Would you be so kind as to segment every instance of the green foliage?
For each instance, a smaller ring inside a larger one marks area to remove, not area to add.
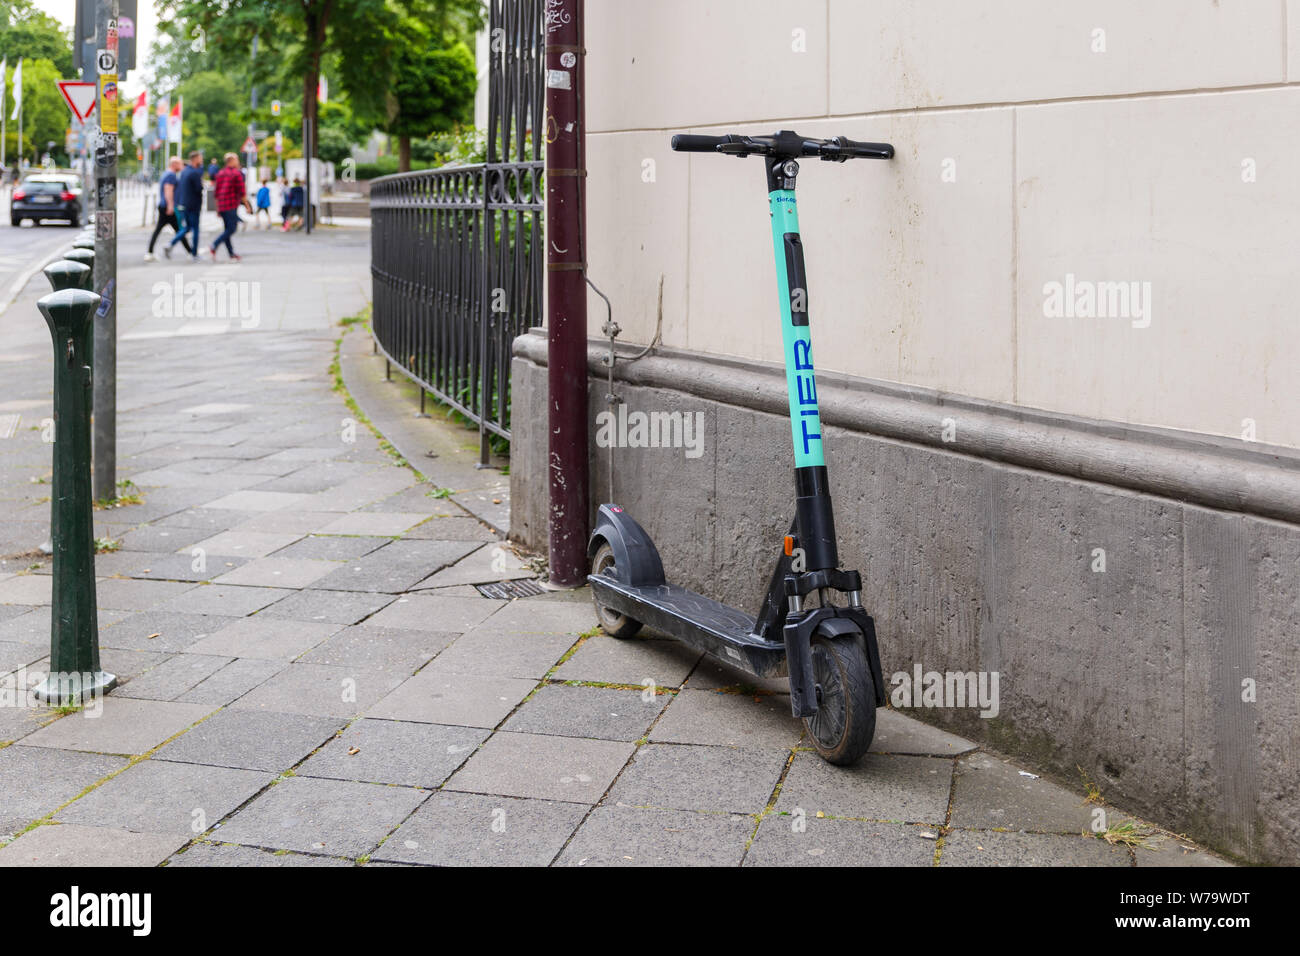
[[[184,98],[184,117],[183,148],[186,153],[193,149],[203,150],[206,160],[219,157],[226,152],[238,152],[247,132],[245,126],[238,118],[242,99],[232,78],[222,73],[210,71],[198,73],[186,80],[176,92]]]
[[[430,47],[433,39],[413,27],[410,42],[401,48],[395,60],[396,72],[390,94],[388,132],[398,136],[422,137],[432,132],[445,132],[471,121],[476,81],[476,73],[473,55],[462,41],[444,48]]]
[[[23,94],[23,155],[35,166],[50,140],[56,144],[52,152],[56,162],[66,164],[65,133],[69,119],[69,112],[55,84],[62,77],[54,63],[46,59],[24,59],[22,80]],[[17,154],[18,140],[17,122],[7,124],[6,147],[7,163],[15,165],[12,161]],[[11,57],[6,82],[7,95],[4,106],[7,115],[13,114],[13,75],[17,60]]]
[[[73,77],[73,63],[71,33],[63,29],[56,19],[37,9],[30,0],[0,0],[0,59],[7,58],[10,66],[16,65],[18,57],[51,61],[57,75],[62,78]]]
[[[350,155],[350,144],[347,136],[342,130],[332,127],[322,127],[319,132],[317,146],[317,155],[326,162],[340,163]]]

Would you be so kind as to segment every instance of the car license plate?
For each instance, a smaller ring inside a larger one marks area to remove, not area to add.
[[[55,201],[53,196],[38,195],[33,197],[33,203],[42,203],[51,204]]]

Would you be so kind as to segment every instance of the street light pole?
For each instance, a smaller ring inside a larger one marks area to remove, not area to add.
[[[95,0],[98,85],[97,115],[99,127],[94,146],[95,243],[94,286],[100,297],[94,322],[93,427],[93,494],[96,499],[116,498],[116,252],[118,92],[118,0]]]

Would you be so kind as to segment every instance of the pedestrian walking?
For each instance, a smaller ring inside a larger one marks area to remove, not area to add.
[[[251,212],[251,205],[247,199],[245,179],[239,164],[239,157],[234,153],[226,153],[224,157],[224,167],[218,172],[214,181],[214,193],[217,210],[223,222],[224,230],[218,237],[210,248],[211,260],[216,261],[218,247],[224,243],[232,261],[240,261],[240,257],[236,255],[230,239],[238,229],[240,224],[239,209],[241,205]]]
[[[175,192],[177,214],[181,230],[164,249],[164,254],[170,259],[172,247],[190,233],[190,238],[186,245],[192,260],[197,260],[199,247],[199,223],[202,211],[204,194],[202,152],[196,150],[189,153],[189,165],[182,170]]]
[[[157,222],[149,242],[148,249],[144,257],[145,261],[155,261],[154,246],[164,226],[171,226],[188,253],[193,256],[195,251],[183,235],[182,228],[177,218],[176,201],[176,189],[179,182],[179,174],[184,166],[180,156],[170,158],[168,169],[160,181]]]
[[[305,192],[301,178],[295,176],[293,185],[289,191],[288,198],[288,212],[281,230],[287,232],[291,227],[295,229],[301,228],[303,221],[303,212],[305,200]]]
[[[256,195],[256,211],[254,215],[255,228],[260,221],[261,214],[265,213],[267,218],[265,229],[269,229],[272,224],[269,179],[263,179]]]

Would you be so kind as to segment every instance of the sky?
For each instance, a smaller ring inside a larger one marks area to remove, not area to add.
[[[124,86],[124,92],[138,92],[141,88],[144,75],[143,67],[151,44],[157,35],[157,12],[155,8],[154,0],[138,0],[137,4],[139,21],[136,25],[136,57],[137,69],[130,72],[128,79]],[[75,20],[75,0],[33,0],[33,5],[57,19],[70,30]]]

